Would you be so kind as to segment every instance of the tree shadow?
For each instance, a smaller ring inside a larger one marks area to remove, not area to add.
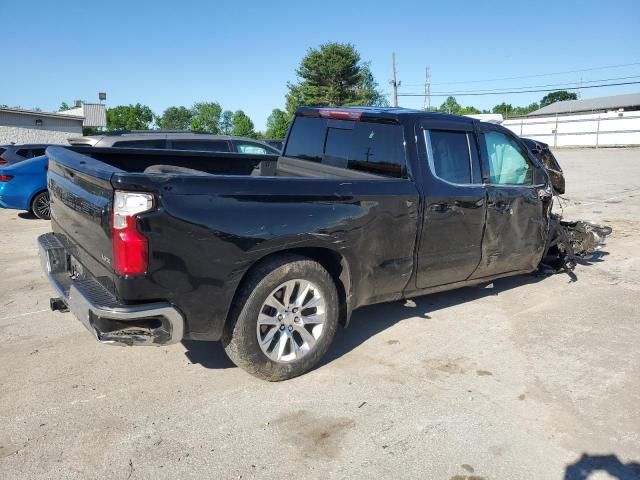
[[[620,480],[640,480],[640,463],[634,462],[622,463],[616,455],[589,455],[583,453],[580,459],[573,464],[567,466],[565,470],[564,480],[588,480],[592,473],[599,472],[606,472],[613,478]]]

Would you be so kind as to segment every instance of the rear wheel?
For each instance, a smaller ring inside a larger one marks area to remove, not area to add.
[[[35,216],[41,219],[50,220],[50,200],[48,191],[44,191],[37,194],[32,201],[31,206],[31,210]]]
[[[228,355],[235,364],[257,377],[271,381],[285,380],[302,374],[314,367],[330,347],[337,329],[339,312],[338,297],[333,279],[320,264],[304,257],[289,255],[269,260],[255,270],[241,289],[235,303],[238,307],[233,312],[223,338],[223,344]]]

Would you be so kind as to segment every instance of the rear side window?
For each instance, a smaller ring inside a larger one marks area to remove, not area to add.
[[[114,143],[112,147],[133,148],[139,148],[162,149],[166,149],[166,143],[165,139],[148,139],[146,140],[139,140],[119,141]]]
[[[32,158],[33,155],[32,154],[31,149],[20,149],[16,151],[15,154],[24,158]]]
[[[36,148],[31,150],[31,155],[32,157],[41,156],[45,154],[45,148]]]
[[[0,147],[0,155],[2,155],[6,150],[6,148],[4,148]]]
[[[401,125],[367,122],[329,121],[317,118],[298,117],[294,123],[287,146],[286,156],[321,162],[328,165],[390,177],[401,177],[405,175],[405,159],[403,134]]]
[[[467,184],[472,183],[471,160],[468,133],[463,131],[430,130],[426,133],[429,160],[432,171],[439,178],[448,182],[459,184]]]
[[[229,152],[230,150],[228,142],[223,140],[219,141],[209,140],[192,140],[185,139],[181,140],[171,140],[172,149],[183,150],[205,151],[216,152]]]

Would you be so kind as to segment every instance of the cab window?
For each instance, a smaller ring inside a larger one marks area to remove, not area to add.
[[[533,167],[527,158],[524,152],[516,141],[503,133],[496,131],[488,131],[484,135],[487,154],[488,168],[488,183],[502,185],[528,185],[532,184],[533,174]]]
[[[406,168],[403,131],[401,125],[362,121],[355,122],[351,121],[331,120],[298,116],[294,121],[285,152],[285,156],[298,158],[337,167],[364,172],[387,177],[400,178],[407,176]]]

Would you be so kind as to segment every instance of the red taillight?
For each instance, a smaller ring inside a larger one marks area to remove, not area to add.
[[[9,175],[0,174],[0,182],[7,182],[14,178],[13,176]]]
[[[132,275],[141,275],[146,273],[148,268],[148,239],[137,230],[137,215],[153,209],[153,196],[145,193],[140,193],[116,191],[114,197],[113,228],[112,232],[113,254],[113,266],[116,273],[123,276]]]
[[[8,163],[7,160],[6,160],[2,158],[0,158],[0,164],[4,164]]]
[[[113,265],[116,272],[120,275],[140,275],[146,273],[148,265],[148,243],[146,238],[137,231],[137,220],[135,216],[131,216],[125,218],[126,228],[114,229],[113,234]]]
[[[322,118],[345,120],[359,121],[362,115],[362,111],[346,109],[320,109],[319,113]]]

